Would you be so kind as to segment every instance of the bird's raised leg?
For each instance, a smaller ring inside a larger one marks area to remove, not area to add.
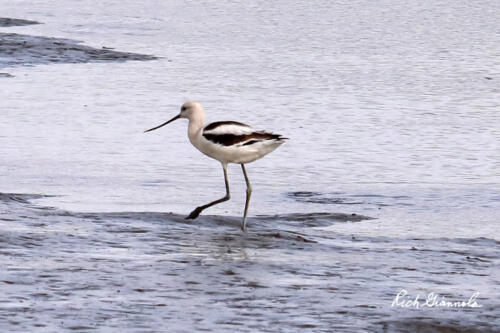
[[[227,172],[227,164],[222,164],[223,169],[225,182],[226,190],[226,195],[222,198],[214,201],[202,206],[200,206],[193,210],[186,218],[187,219],[194,219],[198,217],[201,212],[207,208],[230,199],[230,192],[228,179]]]
[[[242,230],[245,231],[246,231],[246,218],[248,210],[248,207],[252,191],[252,188],[248,178],[244,164],[241,164],[247,187],[246,196],[246,200],[243,218],[242,226]]]

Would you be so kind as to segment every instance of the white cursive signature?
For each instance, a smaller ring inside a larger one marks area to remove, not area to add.
[[[414,297],[409,296],[407,290],[401,289],[392,302],[391,307],[414,308],[418,309],[420,308],[427,307],[431,308],[435,307],[456,308],[466,308],[464,307],[478,308],[483,307],[476,300],[479,295],[479,292],[475,292],[467,301],[452,301],[446,300],[444,296],[440,296],[436,293],[432,292],[428,294],[426,298],[421,300],[419,293]]]

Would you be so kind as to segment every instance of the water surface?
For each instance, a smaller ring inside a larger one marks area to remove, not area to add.
[[[22,56],[0,54],[1,115],[0,130],[1,253],[3,290],[0,300],[0,325],[7,331],[49,331],[70,329],[86,331],[159,330],[167,323],[179,331],[198,329],[237,331],[347,331],[462,330],[497,331],[499,327],[498,212],[500,208],[500,61],[500,5],[493,1],[426,1],[405,5],[397,1],[311,2],[208,2],[199,3],[112,1],[82,1],[76,4],[0,0],[2,16],[37,21],[43,24],[0,28],[0,33],[75,40],[87,47],[156,56],[153,61],[41,64]],[[237,120],[291,137],[285,145],[247,168],[254,190],[250,209],[249,234],[239,233],[238,225],[245,201],[244,179],[238,166],[229,166],[232,200],[207,211],[198,221],[182,220],[193,208],[223,195],[224,185],[220,164],[198,153],[187,140],[185,123],[178,121],[161,130],[146,134],[142,132],[176,115],[182,102],[193,99],[205,105],[208,121]],[[482,309],[394,309],[389,306],[401,287],[414,295],[435,292],[460,301],[479,291]],[[375,218],[352,221],[353,215]]]

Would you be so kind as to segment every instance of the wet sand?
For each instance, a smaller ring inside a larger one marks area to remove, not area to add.
[[[480,309],[424,309],[414,310],[391,308],[391,303],[400,286],[418,288],[418,284],[446,286],[449,274],[462,274],[461,280],[476,284],[489,284],[498,254],[498,242],[488,239],[413,239],[382,237],[345,236],[323,231],[322,227],[348,223],[371,223],[365,216],[327,212],[254,217],[249,219],[249,233],[239,231],[240,217],[206,215],[192,221],[173,213],[140,212],[100,213],[77,213],[36,205],[40,195],[0,194],[2,233],[0,237],[0,253],[2,293],[0,297],[0,330],[50,332],[64,330],[88,332],[96,331],[117,332],[121,331],[150,332],[170,331],[259,332],[305,331],[324,332],[357,332],[367,329],[374,332],[493,332],[498,325],[494,297],[479,295]],[[452,291],[449,298],[468,297],[466,290],[461,296]]]

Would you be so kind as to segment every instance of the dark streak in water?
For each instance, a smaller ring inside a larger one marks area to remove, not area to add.
[[[40,24],[40,22],[29,20],[20,19],[8,18],[0,18],[0,27],[22,26],[29,25]]]
[[[331,192],[325,193],[305,191],[298,191],[296,192],[290,192],[286,194],[288,198],[294,199],[299,202],[308,203],[327,205],[365,205],[378,207],[378,208],[390,206],[413,206],[414,204],[410,200],[413,198],[403,195],[390,196],[375,194],[348,194],[341,192]]]

